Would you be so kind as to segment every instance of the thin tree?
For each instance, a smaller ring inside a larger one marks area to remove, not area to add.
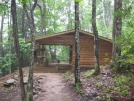
[[[113,28],[113,32],[112,36],[113,34],[112,38],[113,36],[113,41],[115,41],[117,37],[121,35],[122,25],[122,16],[116,13],[120,12],[118,11],[121,10],[122,6],[122,0],[114,0],[114,15]],[[121,57],[121,50],[117,45],[113,43],[113,47],[112,54],[113,55],[112,60],[115,65],[114,66],[117,70],[120,65],[120,62],[117,61],[117,59],[120,55]]]
[[[35,8],[37,5],[37,0],[34,0],[34,3],[32,8],[30,12],[30,13],[29,15],[28,9],[26,3],[27,2],[23,2],[23,7],[25,11],[25,13],[27,17],[30,29],[31,35],[31,48],[32,46],[31,53],[31,61],[29,71],[28,82],[27,86],[26,101],[33,101],[33,75],[34,61],[34,57],[35,43],[35,31],[36,33],[35,27],[32,21],[34,20],[32,16],[33,16],[32,12],[33,13]]]
[[[72,29],[72,24],[71,11],[71,0],[67,0],[67,4],[68,10],[67,8],[68,21],[67,28],[68,30]]]
[[[21,97],[22,101],[25,101],[26,96],[25,95],[25,90],[23,82],[23,78],[22,67],[21,58],[20,49],[18,37],[18,33],[17,20],[16,5],[16,4],[15,0],[12,0],[11,5],[11,11],[12,17],[13,27],[12,25],[13,32],[14,42],[16,53],[17,61],[18,61],[19,75],[20,83],[21,93]]]
[[[79,1],[77,0],[75,0],[75,85],[80,83],[80,50],[79,37]]]
[[[92,25],[94,36],[94,55],[95,69],[95,74],[98,74],[100,72],[99,61],[99,44],[98,33],[96,23],[96,0],[92,0]]]
[[[4,56],[3,52],[3,48],[2,44],[3,40],[2,41],[3,37],[2,39],[3,33],[3,28],[4,20],[4,16],[3,14],[1,18],[1,22],[0,35],[0,56],[3,57]]]
[[[1,25],[0,30],[0,57],[4,57],[3,46],[2,41],[3,43],[3,29],[5,16],[5,10],[3,9],[7,6],[1,4],[0,7],[1,10],[0,11],[1,11],[0,14],[2,14],[1,19],[1,23],[0,27]],[[3,0],[2,0],[2,4],[3,2]],[[1,59],[0,61],[1,63]]]
[[[41,21],[40,32],[40,36],[46,35],[46,30],[45,26],[46,22],[45,24],[46,14],[46,1],[44,0],[42,0],[42,4],[41,6],[38,2],[37,5],[39,7],[40,11]]]

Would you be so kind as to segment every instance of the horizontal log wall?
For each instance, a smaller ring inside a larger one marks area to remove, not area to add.
[[[92,36],[88,36],[86,35],[84,36],[80,36],[80,65],[84,67],[90,67],[94,66],[94,38]],[[111,59],[112,55],[112,43],[109,42],[101,39],[99,41],[99,47],[100,45],[99,52],[99,61],[100,65],[104,65],[108,64]],[[72,61],[72,64],[75,65],[75,46],[73,46],[73,54],[72,59],[73,57]]]

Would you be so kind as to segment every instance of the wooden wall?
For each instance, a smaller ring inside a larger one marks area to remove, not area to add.
[[[80,63],[81,67],[93,67],[94,65],[94,40],[93,36],[91,36],[84,34],[81,33],[80,36]],[[73,47],[72,56],[72,60],[71,64],[74,65],[75,65],[75,38],[74,33],[70,33],[68,34],[55,36],[44,39],[41,39],[36,41],[38,45],[39,44],[54,45],[69,45]],[[112,44],[111,42],[100,39],[99,42],[100,40],[100,46],[99,55],[100,65],[105,65],[109,62],[107,61],[104,60],[108,60],[108,57],[110,61],[111,60],[112,52]],[[106,55],[107,53],[107,57]]]
[[[84,35],[80,35],[80,63],[81,67],[94,67],[94,38],[91,36]],[[100,42],[99,57],[100,65],[104,65],[108,64],[111,59],[112,53],[112,43],[109,42],[101,39],[98,41]],[[73,46],[73,54],[72,59],[73,57],[72,65],[75,65],[75,46]]]

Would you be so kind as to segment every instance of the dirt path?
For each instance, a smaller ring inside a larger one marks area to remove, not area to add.
[[[69,88],[63,81],[62,83],[62,74],[58,73],[45,73],[43,74],[35,74],[35,76],[38,76],[42,77],[41,89],[42,89],[40,93],[39,92],[38,97],[36,94],[35,101],[79,101],[79,97],[78,96],[73,90],[74,89]]]

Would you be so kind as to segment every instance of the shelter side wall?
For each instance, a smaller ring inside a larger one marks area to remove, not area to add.
[[[91,36],[80,36],[80,63],[81,67],[94,67],[94,38]],[[109,41],[105,41],[101,39],[100,38],[100,42],[99,57],[99,61],[100,65],[104,65],[108,64],[111,59],[112,53],[112,43],[108,42]],[[75,65],[75,46],[73,46],[73,52],[72,61],[72,65]]]
[[[100,42],[99,56],[100,65],[104,65],[109,64],[110,60],[111,62],[112,56],[112,43],[105,41],[101,39]]]
[[[80,36],[80,63],[81,67],[93,67],[94,65],[94,53],[93,55],[94,51],[94,47],[93,38],[89,36],[85,35],[86,36],[82,35],[84,36]],[[75,47],[74,45],[73,52],[73,58],[72,56],[73,59],[72,64],[75,65]]]

